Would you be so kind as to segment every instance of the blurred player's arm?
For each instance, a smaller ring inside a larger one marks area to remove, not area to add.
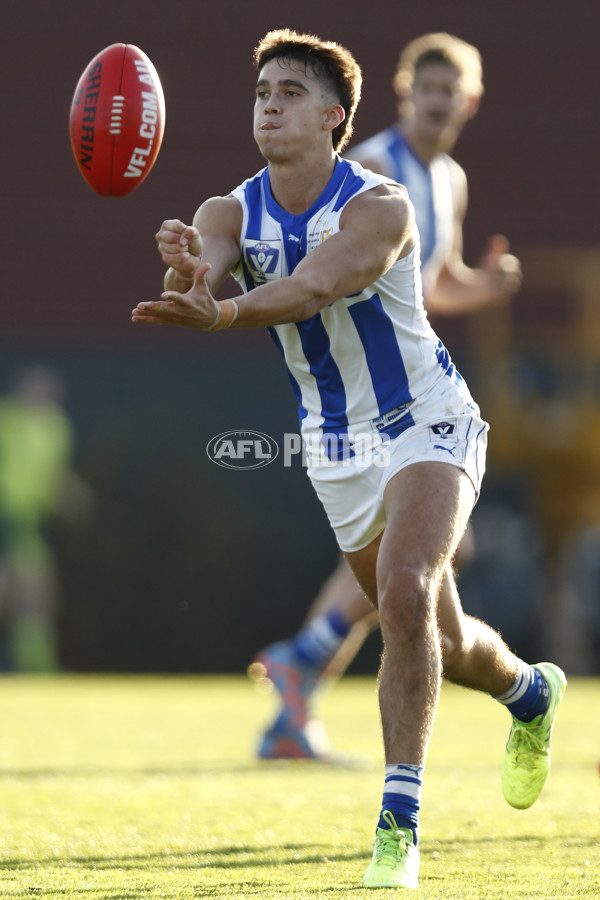
[[[463,261],[463,226],[467,205],[467,180],[463,170],[456,165],[457,185],[457,196],[453,246],[439,274],[435,284],[424,297],[427,310],[438,315],[460,315],[475,312],[486,307],[509,301],[521,285],[521,268],[519,260],[509,252],[508,240],[503,235],[495,235],[489,238],[477,268],[469,268]]]

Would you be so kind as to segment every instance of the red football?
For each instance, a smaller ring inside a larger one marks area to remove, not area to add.
[[[124,196],[139,186],[149,173],[157,157],[163,137],[165,121],[165,107],[163,90],[156,70],[148,57],[137,47],[131,44],[118,43],[109,46],[95,56],[81,75],[74,94],[70,112],[70,135],[73,152],[80,171],[89,185],[100,195]]]

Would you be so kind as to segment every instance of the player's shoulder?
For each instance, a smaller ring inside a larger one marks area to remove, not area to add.
[[[377,222],[378,227],[385,223],[394,228],[398,228],[403,231],[414,223],[414,208],[405,187],[392,179],[385,177],[380,177],[365,190],[354,197],[348,204],[344,212],[346,222],[357,216],[369,218]]]
[[[393,200],[401,205],[408,205],[411,203],[408,192],[405,186],[386,176],[382,176],[380,183],[374,186],[365,192],[365,196],[371,196],[375,198],[385,198]]]
[[[452,187],[455,192],[462,192],[466,189],[467,181],[466,173],[462,166],[452,157],[444,152],[440,157],[447,169]]]
[[[223,196],[214,196],[207,199],[203,202],[197,211],[194,220],[194,224],[201,233],[211,228],[224,228],[237,230],[241,227],[243,212],[240,202],[231,194]]]
[[[367,156],[377,154],[383,149],[387,147],[390,142],[392,132],[392,128],[386,128],[376,133],[353,145],[345,154],[348,158],[355,159],[359,161]]]
[[[224,195],[217,195],[210,197],[203,201],[200,208],[202,209],[217,210],[224,210],[237,208],[241,207],[239,201],[234,195],[232,191],[231,193]]]
[[[385,161],[373,154],[374,155],[367,155],[363,158],[357,160],[362,167],[370,172],[383,176],[389,177],[389,167],[385,165]]]
[[[394,198],[401,202],[410,202],[406,188],[385,172],[378,172],[355,160],[349,159],[345,161],[361,186],[358,195],[373,198]]]
[[[348,157],[344,157],[342,163],[351,174],[353,179],[349,184],[349,191],[353,190],[358,193],[371,190],[384,184],[392,185],[398,185],[394,178],[385,171],[378,171],[375,167],[370,167],[361,161]]]
[[[345,152],[345,158],[357,162],[365,168],[378,174],[386,175],[389,174],[389,164],[387,164],[388,146],[390,141],[389,128],[374,135],[355,145]]]

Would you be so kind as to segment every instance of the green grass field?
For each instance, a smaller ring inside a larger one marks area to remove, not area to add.
[[[308,762],[260,763],[253,759],[255,736],[274,708],[274,697],[262,695],[243,677],[114,677],[69,675],[52,678],[6,676],[0,679],[0,898],[87,898],[233,898],[357,900],[406,894],[389,890],[365,891],[360,882],[369,857],[382,788],[382,762],[374,679],[345,678],[322,698],[321,710],[335,749],[359,757],[355,765],[332,767]],[[430,898],[600,898],[600,680],[571,680],[555,729],[553,772],[543,795],[531,811],[514,811],[503,801],[500,788],[500,767],[509,725],[509,714],[488,698],[445,685],[427,768],[423,807],[421,886],[418,896]]]

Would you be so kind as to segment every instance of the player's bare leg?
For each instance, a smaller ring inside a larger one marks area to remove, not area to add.
[[[294,639],[266,648],[258,654],[248,670],[251,678],[258,681],[271,680],[279,690],[283,704],[276,717],[266,728],[259,744],[258,756],[276,759],[283,755],[305,755],[321,757],[329,752],[325,729],[316,716],[315,701],[323,686],[342,675],[356,656],[368,636],[379,624],[378,612],[366,596],[345,558],[341,555],[336,569],[324,583],[312,604],[303,627],[316,622],[318,627],[328,628],[327,618],[330,614],[341,615],[350,628],[347,635],[331,644],[331,655],[316,660],[310,672],[305,661],[295,659],[292,646]],[[467,527],[455,554],[455,563],[460,554],[463,560],[472,557],[473,547],[472,535]],[[312,734],[318,737],[318,745],[312,740],[304,728],[309,721]],[[301,710],[301,718],[296,714]]]
[[[447,562],[451,559],[468,520],[475,498],[475,491],[469,478],[457,468],[443,463],[417,463],[398,472],[387,485],[384,496],[386,526],[381,540],[356,553],[348,554],[348,559],[364,589],[378,606],[384,649],[379,681],[379,698],[386,764],[383,797],[372,861],[366,871],[363,882],[366,887],[396,886],[417,887],[419,863],[418,839],[420,806],[425,762],[437,706],[442,674],[442,656],[437,621],[437,597]]]
[[[518,660],[497,632],[484,622],[463,613],[450,562],[444,572],[438,602],[438,621],[442,637],[443,674],[448,680],[466,687],[485,692],[495,696],[504,693],[514,682],[517,674]]]
[[[345,557],[341,556],[335,570],[324,583],[312,604],[305,621],[309,622],[333,609],[342,610],[348,621],[352,623],[350,632],[323,671],[323,678],[339,678],[346,670],[359,651],[369,634],[380,625],[378,613],[359,585]],[[475,553],[475,544],[472,526],[468,523],[454,555],[451,569],[460,571],[468,565]],[[449,590],[455,595],[457,590],[453,584]],[[444,581],[440,590],[444,591]]]
[[[346,638],[322,672],[323,679],[340,678],[358,653],[370,633],[380,625],[378,613],[359,585],[346,559],[342,556],[333,572],[325,582],[313,602],[306,619],[306,623],[334,609],[341,610],[352,625]],[[469,564],[475,554],[475,546],[472,526],[468,523],[453,558],[451,570],[456,569],[460,571]],[[449,590],[456,594],[454,583]],[[440,590],[444,591],[444,581]]]
[[[461,607],[451,569],[447,566],[438,605],[439,624],[443,632],[442,645],[445,677],[458,684],[490,693],[509,710],[512,716],[512,725],[505,753],[502,776],[502,789],[507,802],[519,809],[530,807],[539,796],[549,776],[551,759],[550,748],[554,720],[566,686],[566,679],[561,669],[552,663],[528,664],[514,655],[496,632],[485,623],[464,614]]]
[[[387,523],[383,537],[362,550],[346,556],[365,592],[378,605],[384,648],[384,656],[380,674],[380,701],[386,761],[404,760],[422,764],[427,751],[441,681],[441,654],[436,611],[437,594],[447,564],[457,546],[471,511],[475,496],[471,482],[458,468],[441,463],[418,463],[399,472],[388,485],[384,499]]]

